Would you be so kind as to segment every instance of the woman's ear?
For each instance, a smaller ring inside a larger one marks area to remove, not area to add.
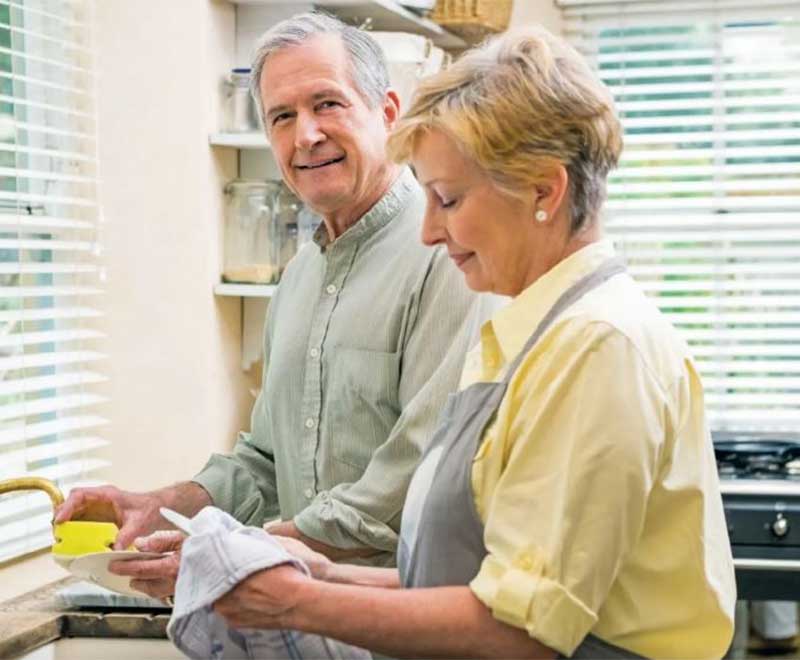
[[[535,187],[534,212],[534,219],[539,223],[547,222],[556,216],[566,201],[569,181],[566,169],[563,165],[557,164],[552,170],[550,175],[542,182]]]

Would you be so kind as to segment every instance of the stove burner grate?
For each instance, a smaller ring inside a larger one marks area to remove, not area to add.
[[[740,437],[727,435],[722,440],[715,437],[714,446],[719,473],[722,478],[733,479],[749,478],[756,479],[800,479],[800,440],[791,439],[757,438],[750,435]]]

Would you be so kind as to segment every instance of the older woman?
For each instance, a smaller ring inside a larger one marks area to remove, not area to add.
[[[542,30],[528,29],[497,38],[465,55],[447,71],[425,81],[389,145],[398,160],[410,159],[429,199],[422,238],[427,245],[444,244],[471,289],[513,296],[513,301],[482,328],[480,345],[468,356],[459,393],[452,397],[410,487],[403,516],[399,571],[335,565],[292,541],[285,543],[312,566],[312,579],[287,566],[254,575],[216,603],[216,610],[235,626],[293,628],[323,634],[390,655],[435,657],[721,657],[731,640],[735,582],[713,453],[704,416],[702,387],[685,344],[625,272],[610,243],[601,239],[600,213],[608,175],[621,151],[621,131],[609,94],[572,48]]]

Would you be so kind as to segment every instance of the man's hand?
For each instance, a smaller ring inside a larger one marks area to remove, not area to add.
[[[109,564],[110,572],[120,575],[132,577],[131,587],[148,595],[155,598],[165,598],[174,594],[180,562],[180,549],[186,537],[182,532],[161,530],[147,537],[136,539],[135,545],[138,550],[146,552],[172,553],[160,559],[127,560],[115,561]]]
[[[379,550],[372,548],[359,548],[347,549],[335,547],[316,540],[301,533],[297,528],[292,520],[284,521],[275,520],[264,524],[263,529],[272,535],[291,538],[299,541],[310,549],[325,556],[334,561],[338,561],[356,558],[368,557],[379,553]]]
[[[252,574],[214,604],[214,610],[225,619],[229,626],[236,628],[251,628],[274,629],[291,627],[290,615],[300,600],[301,588],[310,581],[302,572],[290,565],[282,565]]]
[[[136,493],[123,491],[113,486],[101,486],[89,488],[76,488],[71,491],[66,501],[57,509],[55,523],[61,523],[73,519],[114,522],[120,530],[113,548],[120,550],[128,548],[136,537],[149,534],[158,528],[166,526],[165,521],[160,517],[159,508],[164,504],[152,493]]]
[[[200,485],[190,482],[185,482],[174,486],[147,493],[139,493],[124,491],[110,485],[97,487],[73,489],[66,500],[56,511],[55,523],[61,523],[72,519],[114,522],[120,529],[113,549],[123,550],[129,547],[135,538],[148,535],[158,529],[169,528],[169,524],[160,516],[159,509],[163,506],[175,509],[186,515],[192,515],[211,502],[211,498]]]

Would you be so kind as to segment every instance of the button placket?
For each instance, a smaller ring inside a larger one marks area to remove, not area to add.
[[[302,430],[303,431],[299,445],[300,466],[296,494],[299,499],[298,505],[303,508],[310,499],[307,493],[311,492],[313,497],[317,477],[315,459],[319,437],[319,424],[321,415],[322,363],[321,356],[323,341],[330,319],[335,298],[323,294],[317,300],[306,356],[305,378],[303,388],[303,397],[300,410]],[[326,274],[331,273],[335,274],[336,262],[330,258],[330,251],[326,260]],[[322,291],[326,290],[323,283]]]
[[[341,292],[341,286],[350,267],[356,249],[355,245],[344,246],[335,244],[326,251],[326,269],[321,294],[318,299],[307,351],[304,390],[302,405],[302,422],[304,431],[300,449],[301,465],[298,487],[306,486],[299,494],[306,503],[315,497],[317,486],[317,476],[316,457],[322,432],[320,428],[322,411],[323,367],[322,355],[324,348],[324,340]]]

